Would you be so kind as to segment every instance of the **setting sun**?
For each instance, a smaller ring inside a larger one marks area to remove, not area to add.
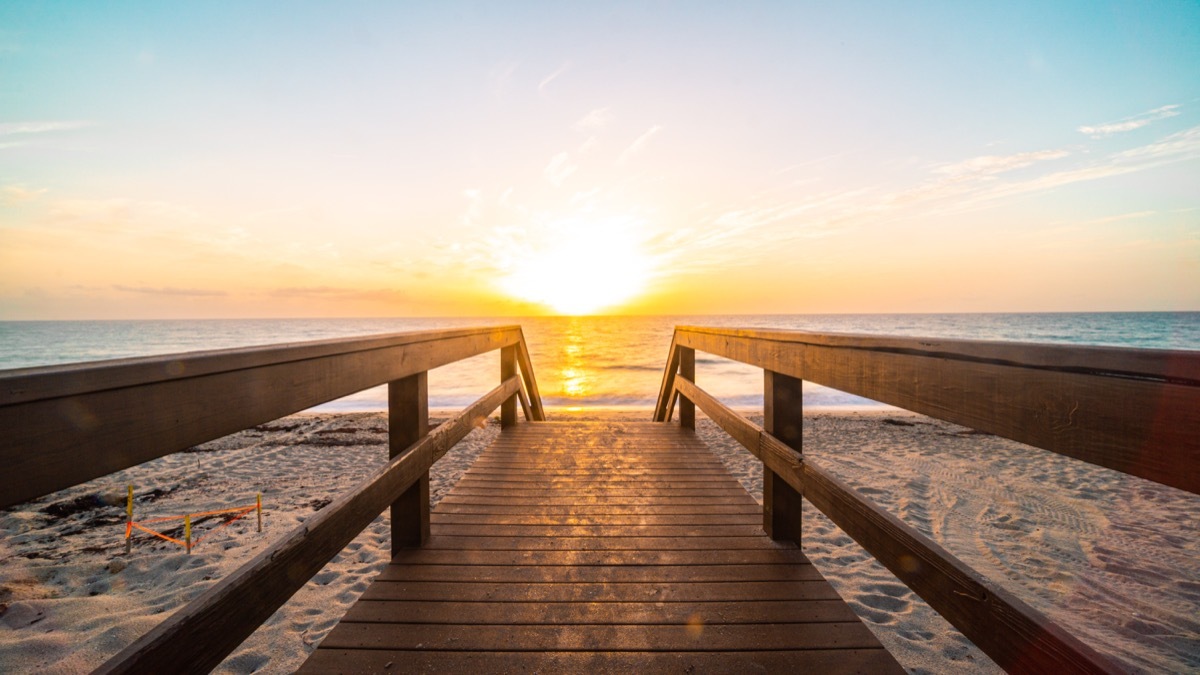
[[[635,223],[620,221],[564,221],[556,224],[547,240],[540,245],[532,245],[513,256],[509,274],[500,280],[501,288],[510,296],[543,305],[561,314],[584,315],[616,307],[635,298],[645,290],[654,270],[653,260],[643,250]]]

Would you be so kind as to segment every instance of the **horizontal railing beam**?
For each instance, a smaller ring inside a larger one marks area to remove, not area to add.
[[[710,418],[833,521],[997,663],[1008,672],[1098,673],[1121,671],[1115,664],[1077,639],[1024,602],[989,581],[919,531],[879,507],[826,470],[810,462],[802,461],[799,454],[689,381],[679,377],[674,381],[679,394],[691,400]]]
[[[1200,353],[1189,352],[893,338],[677,327],[673,344],[725,357],[1014,440],[1088,462],[1200,494]]]
[[[225,578],[101,666],[96,673],[208,673],[249,636],[287,600],[447,452],[502,403],[520,390],[520,379],[514,375],[448,422],[443,423],[374,475],[314,515],[277,542]]]
[[[843,349],[861,349],[870,351],[917,354],[956,360],[985,362],[1059,371],[1119,376],[1180,384],[1200,385],[1200,352],[1184,350],[1171,350],[1064,344],[1056,344],[839,333],[818,333],[790,330],[741,329],[684,325],[676,327],[676,331],[751,342],[822,346]]]
[[[0,377],[0,465],[0,509],[317,405],[352,393],[490,351],[523,342],[519,326],[504,327],[423,332],[292,345],[166,356],[106,363],[19,370]],[[534,395],[531,405],[540,410],[540,400]],[[527,387],[533,379],[529,369]]]

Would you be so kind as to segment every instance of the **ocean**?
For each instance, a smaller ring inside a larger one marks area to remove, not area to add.
[[[312,319],[0,322],[0,370],[78,362],[416,330],[482,325],[521,324],[528,344],[538,385],[547,407],[650,408],[654,405],[674,325],[704,325],[1051,343],[1102,345],[1144,348],[1200,350],[1200,312],[1151,312],[1139,313],[763,315],[476,318]],[[498,353],[489,354],[430,371],[430,408],[459,408],[473,401],[499,383]],[[727,404],[739,408],[761,408],[762,373],[759,369],[698,353],[696,381]],[[805,406],[820,408],[879,407],[883,404],[805,382]],[[386,410],[386,387],[376,387],[318,407],[323,411]]]

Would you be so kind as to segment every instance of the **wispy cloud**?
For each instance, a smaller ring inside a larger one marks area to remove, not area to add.
[[[73,130],[92,126],[92,122],[82,121],[27,121],[25,122],[18,122],[0,123],[0,136],[34,134]]]
[[[1169,135],[1155,142],[1112,154],[1092,162],[1018,180],[997,180],[994,173],[952,174],[892,196],[888,207],[911,206],[928,203],[931,213],[959,213],[975,209],[994,201],[1019,195],[1046,191],[1072,184],[1124,175],[1171,163],[1200,157],[1200,126]],[[1054,158],[1052,154],[1062,151],[1043,151],[1010,156],[1008,162],[995,162],[996,167],[1009,166],[1013,168],[1030,165],[1022,157],[1030,158],[1034,155],[1044,155],[1041,159]]]
[[[466,226],[471,226],[478,222],[483,214],[483,200],[481,191],[477,189],[464,189],[463,194],[467,201],[467,206],[460,218],[460,222]]]
[[[906,219],[957,214],[990,207],[1013,197],[1057,189],[1064,186],[1129,174],[1174,162],[1200,158],[1200,127],[1194,127],[1141,146],[1099,157],[1085,153],[1056,149],[1038,150],[1006,155],[985,155],[928,167],[925,180],[906,187],[878,185],[821,194],[808,194],[808,187],[789,186],[789,190],[765,191],[762,198],[725,205],[710,216],[692,219],[696,227],[664,239],[680,254],[676,267],[690,271],[711,270],[757,258],[766,242],[775,247],[789,241],[825,237],[861,228],[873,228]],[[1138,211],[1070,225],[1076,227],[1155,217],[1154,211]]]
[[[329,286],[306,286],[304,287],[287,287],[274,289],[266,293],[271,297],[285,299],[324,299],[357,300],[394,302],[406,300],[408,296],[404,291],[387,288],[364,289]]]
[[[1080,221],[1069,221],[1065,220],[1053,221],[1048,225],[1071,225],[1076,226],[1101,225],[1129,220],[1141,219],[1154,216],[1159,215],[1160,211],[1148,210],[1104,217]]]
[[[577,154],[581,156],[589,153],[597,147],[599,143],[595,136],[589,136],[576,150]]]
[[[117,291],[147,295],[170,296],[203,297],[213,297],[228,296],[227,292],[219,290],[200,289],[169,287],[133,286],[121,285],[113,285],[112,288]]]
[[[1058,159],[1066,157],[1071,153],[1064,150],[1043,150],[1002,156],[990,155],[980,156],[951,164],[938,166],[934,169],[935,173],[951,176],[990,176],[1027,167],[1039,162]]]
[[[572,65],[570,61],[568,61],[563,63],[560,67],[548,75],[539,82],[538,89],[539,93],[545,93],[546,87],[555,80],[569,71]]]
[[[574,124],[575,129],[583,131],[600,129],[609,125],[615,118],[610,107],[606,107],[592,110]]]
[[[0,204],[7,205],[14,205],[34,200],[47,191],[46,189],[32,189],[19,185],[8,185],[0,188]]]
[[[92,126],[92,122],[80,121],[28,121],[24,122],[14,122],[0,123],[0,150],[31,145],[39,135],[68,131]]]
[[[1136,160],[1151,161],[1168,160],[1172,161],[1194,157],[1200,154],[1200,125],[1167,136],[1156,142],[1117,153],[1113,157],[1118,160]]]
[[[1137,115],[1102,124],[1077,127],[1078,131],[1095,139],[1102,138],[1117,134],[1135,130],[1146,126],[1155,121],[1179,115],[1180,104],[1173,104],[1154,109]]]
[[[644,149],[651,141],[663,128],[659,125],[655,125],[645,132],[631,143],[619,156],[616,161],[616,165],[621,166],[641,153]]]
[[[570,163],[568,153],[564,152],[560,152],[553,157],[543,171],[545,177],[555,188],[560,187],[567,178],[577,170],[577,165]]]
[[[105,199],[65,199],[54,202],[48,213],[53,222],[88,224],[99,229],[137,233],[160,233],[170,230],[197,232],[203,229],[200,214],[188,206],[162,201],[148,201],[125,198]]]

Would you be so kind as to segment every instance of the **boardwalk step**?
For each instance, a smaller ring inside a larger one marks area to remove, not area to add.
[[[897,664],[794,544],[772,541],[763,534],[761,508],[692,433],[663,423],[529,423],[506,429],[432,512],[430,541],[421,548],[401,551],[304,664],[302,672],[751,672],[756,671],[901,672]]]

